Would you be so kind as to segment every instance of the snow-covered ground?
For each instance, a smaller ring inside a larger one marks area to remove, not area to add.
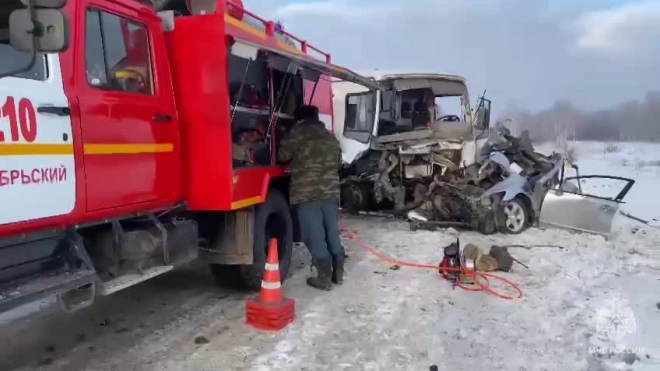
[[[483,236],[472,233],[461,233],[461,241],[488,248],[494,244],[562,244],[564,249],[544,247],[512,250],[512,255],[529,265],[530,271],[516,266],[514,272],[502,274],[522,287],[525,297],[518,301],[507,301],[481,293],[472,293],[453,288],[434,271],[409,268],[394,270],[373,256],[367,256],[351,269],[348,286],[310,301],[300,321],[276,338],[272,352],[256,358],[247,369],[262,370],[387,370],[425,370],[434,363],[442,370],[584,370],[616,365],[622,357],[607,351],[607,357],[591,355],[588,347],[633,348],[642,353],[633,365],[638,370],[660,368],[660,342],[650,326],[657,325],[659,312],[656,307],[660,261],[652,248],[660,233],[650,230],[640,236],[635,244],[608,242],[598,236],[575,236],[567,232],[533,230],[519,237]],[[456,239],[454,233],[410,232],[404,222],[361,221],[355,229],[366,243],[391,256],[409,261],[433,264],[439,262],[443,247]],[[605,300],[614,294],[629,297],[639,331],[617,343],[597,330],[598,310],[606,309]],[[645,286],[644,292],[628,292],[628,284]],[[512,295],[505,287],[494,285],[497,289]]]
[[[516,283],[525,294],[521,300],[504,300],[485,293],[454,289],[433,270],[393,266],[362,250],[353,240],[346,240],[350,255],[346,284],[330,292],[320,292],[304,285],[309,269],[299,269],[285,284],[286,295],[297,300],[297,320],[278,334],[263,333],[243,325],[244,295],[217,291],[198,268],[168,275],[104,299],[92,308],[68,316],[60,314],[9,325],[0,331],[0,369],[24,365],[25,371],[37,364],[44,370],[256,370],[427,370],[434,364],[441,370],[591,370],[660,371],[660,230],[618,217],[612,239],[557,230],[530,230],[518,236],[483,236],[472,232],[440,231],[410,231],[406,223],[382,219],[345,217],[344,222],[363,242],[387,255],[414,263],[437,264],[442,256],[442,248],[459,237],[462,244],[472,243],[487,251],[491,245],[519,244],[538,247],[510,249],[511,254],[529,266],[528,270],[516,264],[511,272],[498,274]],[[644,219],[660,218],[660,200],[655,193],[660,187],[660,146],[621,143],[619,152],[605,154],[603,143],[578,143],[578,162],[582,174],[609,174],[637,179],[623,209]],[[624,325],[620,334],[607,332],[606,319],[618,314]],[[507,288],[492,281],[493,289],[512,295]],[[564,248],[537,246],[545,244],[559,245]]]

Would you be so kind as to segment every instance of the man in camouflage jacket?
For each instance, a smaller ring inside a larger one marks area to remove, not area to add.
[[[319,112],[317,106],[300,106],[295,113],[297,123],[281,142],[277,157],[280,162],[288,164],[291,172],[290,191],[290,203],[297,207],[298,218],[304,243],[310,251],[314,265],[317,269],[317,277],[307,278],[308,285],[325,290],[330,290],[333,282],[337,284],[343,283],[344,251],[339,235],[338,218],[338,209],[340,189],[339,182],[339,171],[341,164],[341,149],[338,141],[319,119]]]

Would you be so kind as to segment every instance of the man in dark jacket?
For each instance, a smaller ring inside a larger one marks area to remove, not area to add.
[[[333,281],[336,284],[343,284],[344,258],[344,250],[339,236],[338,217],[338,209],[340,189],[339,182],[339,171],[341,164],[341,149],[338,141],[319,119],[318,107],[307,105],[298,108],[295,113],[296,124],[281,142],[277,157],[280,162],[288,163],[291,171],[290,194],[290,203],[297,207],[298,218],[304,243],[310,251],[318,276],[308,278],[306,284],[324,290],[331,290]]]

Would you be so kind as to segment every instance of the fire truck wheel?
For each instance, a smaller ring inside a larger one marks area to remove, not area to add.
[[[292,257],[293,245],[293,223],[290,208],[286,199],[280,191],[274,189],[270,191],[266,202],[255,207],[253,264],[249,265],[239,266],[240,278],[244,287],[251,290],[260,290],[264,270],[269,240],[272,238],[276,238],[278,242],[278,247],[279,267],[281,279],[283,282],[288,274]]]

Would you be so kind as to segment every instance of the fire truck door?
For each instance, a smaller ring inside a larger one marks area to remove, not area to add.
[[[180,173],[175,148],[175,141],[178,136],[175,107],[168,76],[166,65],[158,58],[166,58],[159,21],[141,16],[134,11],[124,7],[106,10],[111,4],[99,1],[99,8],[95,8],[93,2],[86,12],[85,36],[80,36],[86,48],[79,56],[81,73],[79,101],[81,113],[88,210],[97,210],[138,203],[171,200],[175,194]]]
[[[0,214],[0,225],[67,214],[73,211],[76,204],[76,179],[71,118],[69,105],[63,88],[59,57],[55,55],[38,55],[35,64],[30,70],[2,79],[0,83],[0,200],[3,210]],[[13,49],[5,44],[0,44],[0,60],[3,65],[3,70],[10,70],[22,66],[28,60],[29,56]]]

